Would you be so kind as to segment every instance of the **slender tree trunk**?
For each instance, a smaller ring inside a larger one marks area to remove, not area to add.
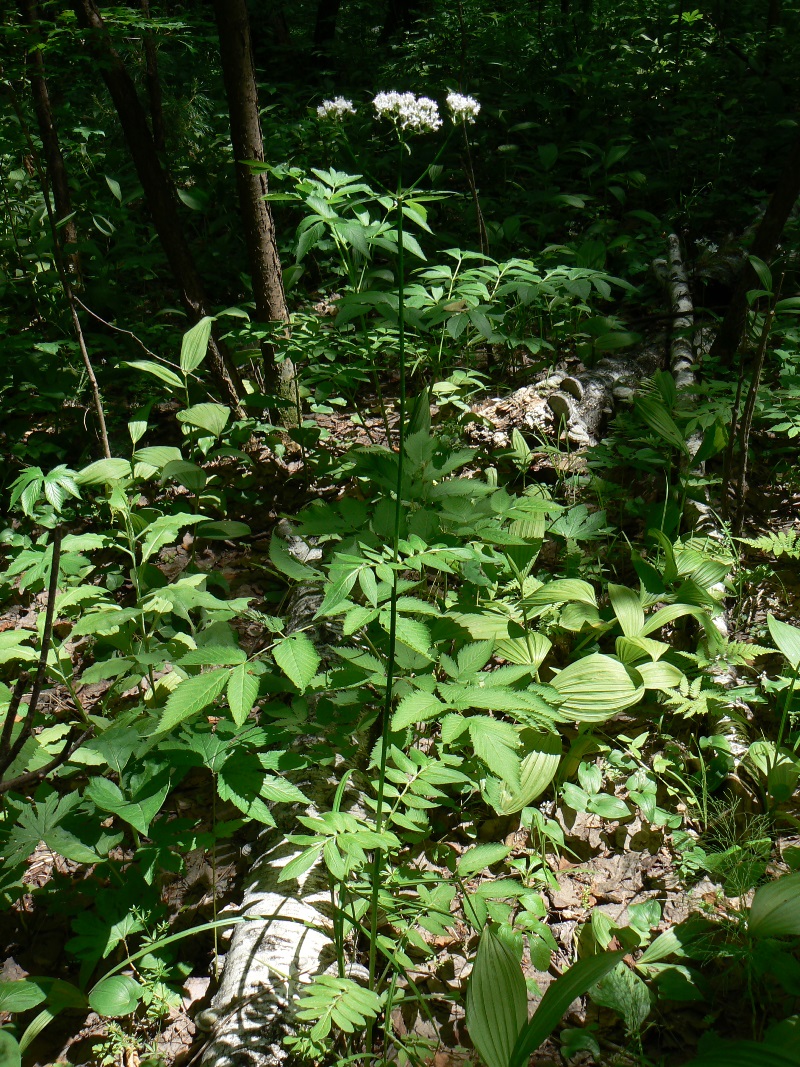
[[[764,215],[758,227],[749,253],[767,263],[773,258],[783,230],[800,193],[800,135],[795,140]],[[757,276],[748,261],[741,270],[733,296],[719,328],[710,352],[711,357],[720,359],[724,364],[730,364],[739,346],[745,330],[747,318],[747,292],[759,285]]]
[[[146,81],[147,85],[153,138],[156,150],[162,154],[165,150],[165,126],[163,113],[161,83],[158,66],[156,42],[152,32],[148,27],[144,33],[143,41],[146,66]],[[149,20],[151,16],[149,0],[141,0],[141,7],[144,17]]]
[[[334,40],[338,15],[342,0],[319,0],[317,8],[313,43],[315,51],[322,51]]]
[[[20,10],[22,19],[29,31],[29,50],[27,60],[27,67],[38,127],[42,142],[45,165],[54,202],[56,223],[68,219],[58,230],[67,268],[75,282],[80,283],[81,267],[77,244],[77,229],[72,214],[72,205],[66,169],[56,128],[54,123],[45,72],[44,61],[36,0],[20,0]]]
[[[248,15],[246,0],[213,0],[229,114],[239,205],[253,286],[257,322],[288,322],[289,317],[283,286],[281,265],[276,243],[274,224],[267,196],[268,190],[266,172],[248,166],[247,161],[264,162],[264,154]],[[263,342],[262,347],[266,388],[292,403],[281,411],[281,422],[296,426],[298,418],[293,364],[288,359],[276,365],[273,345]]]
[[[146,116],[134,84],[112,42],[104,22],[94,0],[71,0],[80,26],[85,30],[86,45],[97,62],[114,104],[159,238],[180,291],[181,300],[192,323],[209,313],[207,300],[200,277],[181,226],[178,201],[173,186],[160,162]],[[212,337],[209,346],[210,373],[221,396],[239,418],[244,414],[239,401],[241,382],[236,368],[223,346]]]

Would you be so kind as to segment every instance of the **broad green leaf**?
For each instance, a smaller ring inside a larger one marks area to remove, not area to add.
[[[580,722],[602,722],[617,713],[638,703],[644,694],[644,686],[637,686],[624,666],[618,661],[600,653],[593,653],[585,658],[575,661],[559,672],[551,683],[563,699],[558,711]]]
[[[635,638],[641,635],[645,622],[644,611],[638,594],[631,589],[627,587],[610,583],[608,587],[609,595],[613,609],[619,621],[624,635],[629,638]]]
[[[142,986],[129,976],[118,974],[104,979],[95,985],[89,995],[89,1006],[102,1017],[116,1018],[128,1015],[135,1011],[144,992]]]
[[[391,722],[392,731],[398,731],[414,724],[427,721],[438,717],[448,710],[449,706],[438,699],[435,695],[419,691],[415,691],[402,698],[398,705]]]
[[[685,679],[683,672],[677,667],[665,660],[656,662],[644,663],[637,665],[636,669],[642,679],[645,689],[666,691],[679,686]]]
[[[173,446],[149,446],[141,449],[137,449],[134,453],[134,460],[147,464],[159,470],[171,462],[182,460],[181,450]]]
[[[457,865],[457,873],[463,878],[469,877],[506,858],[511,850],[508,846],[492,843],[475,845],[460,856]]]
[[[614,952],[579,960],[548,987],[533,1016],[519,1034],[510,1057],[503,1067],[523,1067],[557,1026],[573,1001],[584,994],[622,960],[623,952]]]
[[[689,1062],[685,1067],[798,1067],[799,1060],[792,1050],[778,1048],[774,1046],[751,1041],[741,1041],[737,1042],[721,1042],[719,1048],[703,1054]]]
[[[184,384],[180,377],[173,371],[167,367],[153,361],[145,360],[137,360],[133,361],[124,361],[120,365],[137,369],[154,376],[158,378],[177,390],[183,391]]]
[[[548,732],[526,730],[521,733],[521,742],[526,754],[522,758],[520,768],[520,786],[518,790],[511,790],[506,784],[502,787],[499,798],[498,814],[505,815],[513,814],[530,805],[548,786],[555,776],[561,759],[562,743],[559,737]]]
[[[204,522],[198,525],[195,532],[197,537],[212,540],[233,540],[249,536],[251,532],[251,528],[243,522],[232,520],[220,520],[211,522]]]
[[[682,617],[689,615],[701,619],[708,618],[706,611],[696,605],[679,603],[667,605],[648,616],[640,636],[645,636]]]
[[[46,1000],[47,996],[47,980],[40,983],[39,979],[29,977],[21,980],[0,982],[0,1012],[19,1013],[30,1010]]]
[[[524,602],[526,606],[533,608],[568,602],[577,602],[596,607],[597,603],[595,591],[589,583],[580,579],[558,579],[547,583],[534,591]]]
[[[237,726],[241,726],[246,720],[252,709],[258,694],[259,684],[258,680],[250,671],[246,663],[242,663],[231,672],[227,685],[227,698],[232,717]]]
[[[800,629],[776,619],[773,615],[768,614],[768,626],[773,640],[793,670],[797,670],[800,665]]]
[[[182,339],[180,358],[180,366],[183,373],[186,377],[203,362],[206,354],[211,333],[213,319],[208,316],[204,316],[189,330],[185,333]]]
[[[183,423],[204,430],[215,437],[219,436],[224,429],[230,417],[230,409],[224,405],[215,403],[206,402],[192,406],[177,413],[176,418]]]
[[[75,475],[75,482],[80,485],[96,485],[116,482],[122,479],[131,477],[132,473],[131,465],[128,460],[111,458],[96,461],[84,468]]]
[[[21,1050],[17,1041],[11,1033],[5,1029],[0,1029],[0,1067],[20,1067],[21,1063]]]
[[[757,889],[749,912],[748,927],[750,933],[756,937],[771,937],[800,936],[800,871],[782,877]]]
[[[624,963],[619,963],[593,986],[589,991],[590,998],[598,1005],[612,1009],[623,1019],[628,1034],[636,1034],[640,1032],[651,1011],[651,999],[649,991],[644,981]]]
[[[487,924],[482,932],[472,973],[469,980],[466,999],[466,1025],[473,1043],[487,1067],[509,1067],[513,1048],[527,1020],[527,990],[520,963],[510,947],[498,937],[493,928]]]
[[[604,818],[617,820],[629,817],[632,813],[624,801],[610,794],[599,794],[590,797],[586,804],[587,810]]]
[[[109,189],[116,200],[121,203],[122,199],[121,187],[118,181],[105,174],[105,180]]]
[[[280,641],[273,647],[273,655],[276,662],[286,675],[301,692],[305,690],[316,675],[321,661],[319,656],[312,642],[306,634],[298,633]]]
[[[158,726],[158,734],[168,732],[213,703],[225,686],[230,673],[227,669],[222,668],[183,680],[170,695]]]
[[[167,462],[162,470],[162,480],[169,480],[174,481],[183,486],[192,492],[200,492],[206,485],[206,474],[202,468],[195,464],[182,459]]]
[[[284,540],[274,532],[270,541],[269,554],[271,562],[280,573],[296,581],[306,581],[318,574],[313,567],[296,559],[289,551]]]

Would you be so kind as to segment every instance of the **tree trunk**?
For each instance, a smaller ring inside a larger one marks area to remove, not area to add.
[[[317,8],[313,43],[315,52],[323,50],[335,39],[336,23],[342,0],[319,0]]]
[[[758,227],[750,250],[750,254],[768,263],[773,257],[785,225],[800,194],[800,135],[795,140],[764,215]],[[710,351],[710,357],[719,359],[728,366],[738,348],[745,330],[747,317],[747,291],[760,285],[752,267],[748,261],[742,269],[732,298]]]
[[[27,67],[39,132],[42,142],[45,165],[54,202],[54,215],[57,223],[69,218],[59,229],[59,238],[69,272],[76,283],[81,279],[80,259],[77,247],[77,231],[75,220],[68,217],[73,213],[66,169],[53,117],[46,78],[38,17],[37,0],[21,0],[20,9],[22,20],[29,30],[29,48],[27,60]]]
[[[160,241],[179,289],[182,302],[192,323],[209,313],[205,293],[180,222],[178,202],[173,186],[161,165],[143,107],[138,97],[135,86],[112,42],[110,36],[94,0],[71,0],[79,25],[86,30],[85,40],[89,50],[95,59],[114,103]],[[225,349],[212,337],[209,344],[209,358],[212,377],[221,396],[239,418],[244,414],[239,401],[240,379],[236,368]]]
[[[162,93],[158,65],[156,43],[152,32],[149,28],[144,31],[143,41],[146,66],[146,77],[153,138],[156,150],[162,154],[165,150],[166,140],[162,101]],[[149,0],[141,0],[141,7],[144,17],[149,20],[151,16]]]
[[[276,243],[274,224],[267,196],[268,188],[266,173],[248,166],[247,161],[265,162],[246,0],[213,0],[229,115],[239,204],[253,287],[257,321],[262,323],[277,322],[287,323],[289,318],[283,286],[281,265]],[[288,359],[276,365],[272,343],[262,342],[265,383],[266,389],[291,402],[291,406],[281,409],[281,421],[286,425],[297,425],[298,417],[293,364]]]

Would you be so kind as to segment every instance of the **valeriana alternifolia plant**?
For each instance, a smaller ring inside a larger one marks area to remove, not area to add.
[[[352,101],[340,96],[330,99],[326,99],[317,108],[317,114],[320,119],[330,119],[334,121],[342,121],[347,114],[356,114],[356,109]]]
[[[456,124],[463,122],[474,124],[482,106],[473,97],[455,92],[450,92],[447,96],[446,101],[452,120]]]
[[[402,131],[434,132],[441,128],[442,123],[437,102],[425,96],[416,97],[413,93],[381,92],[374,97],[373,104],[379,117],[391,119]]]

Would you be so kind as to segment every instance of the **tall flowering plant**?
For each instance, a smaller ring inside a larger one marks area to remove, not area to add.
[[[404,207],[430,167],[410,186],[403,186],[402,167],[404,154],[411,152],[410,139],[417,135],[437,133],[444,124],[437,101],[407,92],[379,92],[372,101],[377,118],[393,124],[400,150],[396,191],[390,197],[397,229],[398,347],[400,379],[399,383],[397,461],[392,544],[393,576],[390,604],[390,624],[387,671],[380,730],[380,747],[375,822],[376,834],[383,830],[389,726],[394,698],[398,604],[399,548],[403,508],[403,484],[406,429],[406,359],[405,258]],[[372,873],[372,895],[370,913],[369,981],[371,990],[375,990],[378,934],[379,898],[385,854],[381,847],[375,849]],[[445,99],[453,130],[475,122],[480,111],[480,104],[473,97],[451,91]],[[357,110],[351,101],[338,97],[324,102],[316,109],[321,119],[339,123]],[[368,1020],[367,1049],[371,1047],[372,1020]],[[434,162],[439,159],[447,144],[445,139]]]

